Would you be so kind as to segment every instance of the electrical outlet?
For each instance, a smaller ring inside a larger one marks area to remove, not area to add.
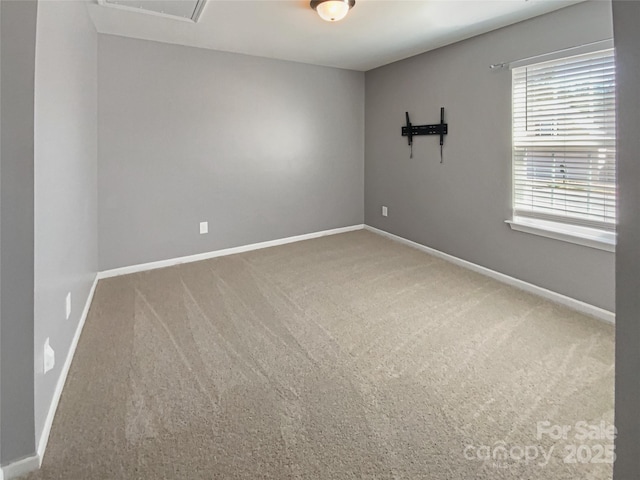
[[[67,297],[66,295],[65,305],[66,317],[67,321],[70,317],[71,311],[71,292],[68,292]]]
[[[386,206],[382,206],[382,216],[387,217],[388,215],[388,210]]]
[[[200,222],[200,234],[207,234],[208,232],[208,222]]]
[[[46,338],[44,346],[44,353],[43,357],[44,361],[44,373],[46,373],[55,367],[55,353],[50,344],[50,338]]]

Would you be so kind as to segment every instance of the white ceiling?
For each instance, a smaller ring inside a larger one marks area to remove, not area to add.
[[[98,5],[96,1],[90,5],[90,13],[98,32],[184,45],[293,61],[365,71],[383,65],[448,44],[577,3],[583,0],[357,0],[355,6],[343,21],[332,23],[323,21],[309,6],[309,0],[208,0],[197,23]],[[177,2],[190,0],[171,0]]]

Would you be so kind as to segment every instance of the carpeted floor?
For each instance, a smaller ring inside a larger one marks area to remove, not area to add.
[[[614,338],[613,327],[363,230],[356,232],[100,281],[54,422],[42,470],[28,479],[295,479],[610,480],[611,464],[603,463],[609,439],[579,439],[580,420],[591,426],[613,421]],[[543,421],[572,428],[559,442],[544,432],[538,439],[536,428]],[[575,464],[570,450],[584,444]]]

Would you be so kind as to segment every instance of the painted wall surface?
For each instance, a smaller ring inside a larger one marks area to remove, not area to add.
[[[34,240],[34,67],[37,2],[25,1],[0,1],[0,77],[0,225],[0,465],[31,455],[35,452],[34,431],[33,338]]]
[[[365,220],[367,224],[508,275],[609,310],[614,310],[614,254],[529,234],[512,231],[504,222],[511,217],[511,76],[509,70],[489,70],[491,64],[525,58],[612,37],[611,3],[598,1],[579,4],[477,37],[370,71],[366,73],[366,107]],[[400,135],[407,110],[414,124],[439,123],[441,105],[445,107],[449,133],[445,139],[444,163],[440,164],[438,137],[416,137],[414,144],[414,158],[410,160],[406,137]],[[381,205],[388,206],[389,217],[381,216]]]
[[[1,389],[2,381],[2,364],[1,351],[0,353],[0,466],[1,464],[2,440],[1,428],[2,406],[1,398],[2,399]],[[1,172],[1,157],[2,148],[1,133],[1,113],[0,116],[0,273],[1,271],[1,239],[2,235],[1,230]],[[1,68],[2,64],[1,60],[2,42],[2,27],[1,29],[2,21],[1,22],[2,14],[2,9],[0,6],[0,110],[1,112],[2,90],[2,79]],[[2,319],[1,315],[2,303],[2,293],[1,272],[0,274],[0,349],[2,342]]]
[[[614,467],[614,480],[626,480],[640,477],[640,376],[640,241],[640,138],[638,134],[640,123],[640,53],[640,2],[614,0],[613,5],[613,18],[617,60],[618,146],[619,219],[618,232],[618,244],[616,254],[616,305],[617,309],[616,330],[616,404],[615,423],[619,433],[616,442],[617,459]]]
[[[35,311],[33,344],[35,348],[35,419],[36,439],[40,438],[44,422],[50,407],[54,391],[97,270],[97,34],[88,16],[86,2],[42,1],[38,9],[35,79]],[[43,346],[47,336],[56,354],[56,366],[45,375],[43,371]],[[71,291],[71,316],[66,320],[65,297]]]
[[[99,35],[99,252],[101,270],[182,256],[363,223],[364,113],[364,73],[110,36]],[[209,235],[199,235],[200,221],[209,221]]]

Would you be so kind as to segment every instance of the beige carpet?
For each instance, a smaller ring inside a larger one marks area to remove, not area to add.
[[[28,479],[483,479],[610,480],[610,464],[564,463],[572,445],[585,445],[594,456],[608,440],[575,440],[575,428],[559,443],[546,435],[536,438],[537,421],[573,426],[580,420],[592,425],[613,420],[614,339],[613,327],[363,230],[284,246],[100,281],[56,416],[42,470]],[[544,459],[521,461],[518,448],[547,453],[554,446],[548,465],[539,465]],[[479,460],[489,450],[497,459]],[[500,446],[513,453],[504,458]]]

